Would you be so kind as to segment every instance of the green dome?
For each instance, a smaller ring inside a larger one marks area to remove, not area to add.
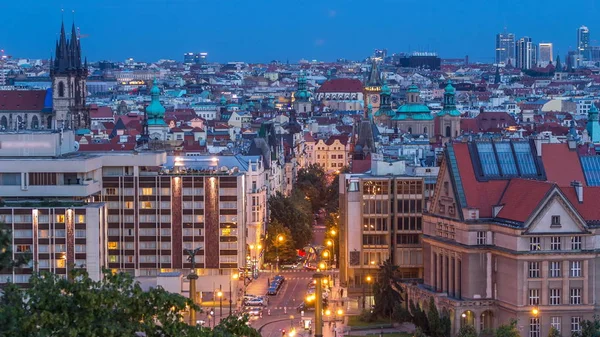
[[[298,91],[297,93],[296,91],[295,98],[298,99],[304,99],[308,97],[308,96],[307,92],[303,91]]]
[[[419,89],[416,85],[412,84],[412,85],[408,87],[408,91],[406,92],[411,93],[420,93]]]
[[[388,83],[384,83],[384,84],[381,89],[381,94],[386,95],[391,95],[391,91],[388,85],[386,84]]]
[[[156,81],[154,81],[153,86],[150,92],[152,97],[151,102],[146,108],[146,113],[149,125],[165,125],[164,118],[165,113],[165,109],[160,102],[159,96],[160,94],[160,90],[156,84]]]
[[[227,101],[224,95],[222,95],[220,99],[220,104],[222,105],[226,105]]]
[[[429,114],[430,113],[430,109],[426,105],[420,104],[416,103],[418,104],[405,104],[398,108],[397,112],[400,113],[425,113]]]
[[[452,85],[450,81],[449,81],[446,87],[445,88],[445,92],[448,93],[453,94],[455,93],[455,89]]]
[[[395,121],[410,120],[425,120],[429,121],[434,119],[434,116],[429,113],[409,113],[411,114],[403,113],[398,113],[391,119]]]

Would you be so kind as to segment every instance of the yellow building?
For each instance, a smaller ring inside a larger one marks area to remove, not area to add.
[[[332,173],[341,169],[348,164],[348,155],[350,150],[350,146],[348,136],[341,135],[339,136],[330,136],[327,140],[319,139],[315,144],[312,152],[314,156],[314,162],[323,167],[327,173]]]

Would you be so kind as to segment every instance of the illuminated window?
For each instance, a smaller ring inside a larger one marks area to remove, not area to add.
[[[108,249],[113,250],[118,249],[118,243],[116,242],[108,242]]]
[[[109,257],[109,261],[110,263],[114,263],[118,262],[118,256],[114,255],[110,255]]]
[[[152,202],[148,201],[144,201],[142,202],[141,202],[143,210],[144,209],[151,209],[152,207]]]
[[[127,209],[133,209],[133,202],[131,201],[126,201],[128,202],[124,202],[124,207]]]
[[[66,264],[66,260],[64,259],[59,259],[57,260],[56,261],[56,268],[65,268]]]
[[[85,223],[85,215],[77,215],[77,223]]]
[[[142,194],[143,195],[152,195],[153,193],[153,188],[141,188]]]
[[[230,236],[231,234],[231,228],[225,228],[221,229],[221,236]]]
[[[65,221],[65,215],[56,215],[56,222],[59,223],[64,223]]]

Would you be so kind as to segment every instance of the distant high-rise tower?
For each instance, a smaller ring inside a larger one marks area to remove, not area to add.
[[[531,69],[537,65],[537,47],[532,41],[531,37],[522,37],[516,44],[516,67],[522,69]]]
[[[495,60],[497,64],[501,63],[506,64],[510,63],[515,65],[515,37],[513,33],[500,33],[496,35],[496,41]]]
[[[73,22],[70,39],[67,39],[64,22],[61,27],[60,37],[56,44],[55,59],[51,61],[50,74],[52,81],[52,89],[53,115],[48,117],[47,123],[47,127],[53,129],[58,129],[62,128],[73,129],[88,128],[90,124],[88,111],[86,107],[86,98],[87,92],[86,85],[86,81],[88,73],[87,62],[82,63],[81,48],[77,30]]]
[[[582,25],[582,26],[578,28],[577,33],[577,49],[582,56],[583,59],[589,59],[589,55],[587,55],[589,50],[590,34],[588,27]]]
[[[539,43],[539,53],[538,62],[541,66],[545,66],[549,64],[551,62],[553,62],[553,44],[551,43]]]

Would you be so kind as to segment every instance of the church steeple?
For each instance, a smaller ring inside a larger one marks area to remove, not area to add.
[[[75,23],[72,24],[72,27],[70,39],[67,39],[64,22],[61,23],[61,30],[59,39],[56,44],[55,57],[52,72],[55,74],[62,74],[66,75],[75,71],[79,71],[84,70],[81,60],[81,48]]]
[[[369,76],[367,80],[367,86],[380,87],[382,84],[381,78],[377,64],[375,59],[372,59],[372,63]]]
[[[590,109],[588,113],[588,119],[586,129],[587,130],[592,143],[600,143],[600,130],[599,115],[599,111],[596,106],[594,101],[592,103]]]

